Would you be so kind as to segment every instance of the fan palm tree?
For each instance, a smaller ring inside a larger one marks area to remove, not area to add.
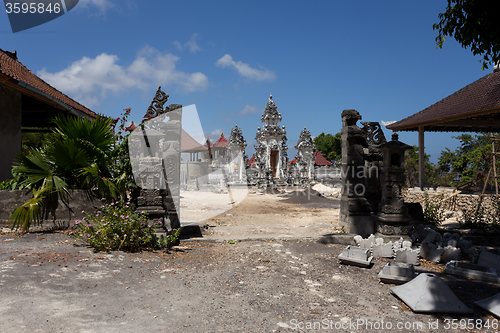
[[[102,117],[93,119],[58,116],[53,121],[56,127],[52,134],[48,137],[46,146],[38,149],[31,149],[28,155],[19,154],[12,172],[21,180],[20,187],[26,189],[32,190],[33,198],[15,210],[10,219],[12,228],[20,227],[22,231],[28,231],[31,222],[39,223],[41,219],[40,209],[46,200],[57,200],[60,196],[65,202],[69,194],[69,190],[77,188],[89,190],[98,190],[101,195],[109,200],[116,199],[120,192],[115,183],[109,167],[113,162],[109,156],[115,144],[115,135],[112,129],[113,119]],[[117,180],[122,179],[124,175],[117,175]]]

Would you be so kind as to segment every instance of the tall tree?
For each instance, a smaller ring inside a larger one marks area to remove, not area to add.
[[[320,151],[320,152],[327,160],[332,161],[340,161],[342,155],[341,148],[342,143],[341,136],[340,132],[334,135],[330,134],[325,134],[323,131],[321,134],[315,137],[313,141],[316,146],[316,150]]]
[[[419,151],[418,146],[414,145],[413,144],[412,148],[406,151],[405,162],[406,179],[408,187],[413,187],[418,185],[419,175]],[[425,154],[425,170],[424,170],[426,182],[434,185],[440,183],[439,178],[437,174],[435,165],[430,162],[430,154]]]
[[[445,12],[438,15],[440,22],[433,24],[433,29],[438,31],[438,35],[435,40],[438,48],[442,48],[447,36],[453,37],[458,42],[465,48],[470,48],[474,55],[483,55],[482,69],[488,68],[488,64],[496,64],[500,59],[500,26],[498,18],[498,11],[496,7],[497,2],[488,0],[448,0],[448,4]]]
[[[469,134],[462,134],[453,138],[460,140],[461,145],[453,152],[448,148],[442,151],[438,163],[438,167],[441,172],[449,175],[448,182],[450,182],[454,179],[459,179],[459,185],[473,181],[477,183],[484,183],[484,179],[491,165],[491,143],[488,134],[477,135],[473,136]]]

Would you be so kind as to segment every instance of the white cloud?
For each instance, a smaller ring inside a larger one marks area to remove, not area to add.
[[[220,136],[223,132],[224,131],[220,129],[216,129],[214,130],[208,134],[212,137],[211,141],[214,142],[218,139],[219,139]]]
[[[80,0],[77,5],[81,8],[96,7],[100,10],[98,11],[102,14],[105,13],[107,9],[114,7],[114,4],[110,1],[112,0]]]
[[[118,56],[103,53],[94,58],[85,57],[73,63],[67,68],[55,73],[50,73],[44,68],[36,74],[50,84],[89,107],[97,105],[100,99],[106,97],[109,92],[120,93],[134,89],[144,90],[159,85],[166,86],[170,85],[177,86],[178,90],[188,93],[199,90],[205,90],[208,86],[208,79],[202,72],[188,73],[180,71],[176,68],[176,63],[180,58],[168,53],[162,53],[155,49],[148,46],[139,52],[135,60],[127,67],[118,64],[119,60]]]
[[[247,104],[243,109],[239,111],[239,115],[242,116],[244,116],[248,114],[256,114],[260,113],[260,111],[257,107]]]
[[[181,51],[185,48],[187,48],[190,52],[191,53],[195,54],[197,52],[202,50],[200,46],[198,45],[196,41],[199,36],[197,33],[194,33],[186,43],[182,44],[178,41],[174,41],[173,43],[176,48]]]
[[[262,81],[266,80],[271,81],[276,78],[276,74],[268,69],[261,67],[262,69],[253,68],[248,64],[244,63],[240,61],[234,61],[232,57],[228,54],[225,55],[216,61],[216,66],[224,68],[226,67],[230,67],[234,69],[242,76],[253,80]]]

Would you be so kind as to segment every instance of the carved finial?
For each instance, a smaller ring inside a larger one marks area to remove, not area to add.
[[[393,133],[391,138],[393,142],[394,141],[398,141],[399,137],[398,133]]]
[[[270,93],[269,102],[271,102],[272,104],[273,100],[272,93],[271,95]]]
[[[222,131],[221,133],[221,137],[224,137],[224,133]]]

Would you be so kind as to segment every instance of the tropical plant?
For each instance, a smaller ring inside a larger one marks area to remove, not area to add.
[[[424,215],[424,219],[426,223],[431,224],[437,227],[439,227],[445,219],[445,216],[443,206],[443,196],[442,194],[432,202],[430,199],[427,190],[424,193],[424,209],[423,213]]]
[[[459,186],[471,182],[480,183],[484,183],[486,176],[491,165],[491,144],[489,136],[486,134],[477,135],[473,136],[469,134],[462,134],[453,138],[460,140],[460,146],[453,152],[447,148],[441,152],[438,163],[438,168],[441,173],[450,175],[452,177],[447,177],[447,181],[449,185],[454,185],[454,179],[459,179]]]
[[[157,237],[155,233],[157,227],[149,222],[146,213],[136,213],[129,202],[119,201],[101,205],[96,215],[85,213],[86,217],[74,222],[78,229],[69,233],[71,237],[82,240],[98,251],[109,250],[137,251],[145,249],[152,249],[169,248],[178,242],[181,229],[168,230],[166,238],[163,236]],[[160,221],[156,222],[161,225]]]
[[[405,152],[405,163],[406,183],[407,187],[413,187],[418,184],[419,176],[419,147],[415,145]],[[434,184],[440,184],[441,182],[435,166],[430,161],[430,154],[424,154],[425,160],[424,176],[426,183]]]
[[[120,193],[113,180],[113,176],[109,168],[111,161],[111,154],[115,141],[115,135],[112,129],[113,119],[100,116],[94,120],[84,118],[66,117],[61,115],[56,117],[53,121],[56,126],[55,130],[46,138],[47,144],[41,148],[31,148],[28,155],[18,154],[13,170],[14,179],[17,179],[19,188],[33,190],[34,197],[14,211],[10,219],[12,228],[21,227],[22,232],[28,230],[32,222],[39,222],[39,211],[45,200],[56,200],[60,197],[65,202],[71,189],[79,188],[91,191],[96,190],[108,200],[116,199]]]

